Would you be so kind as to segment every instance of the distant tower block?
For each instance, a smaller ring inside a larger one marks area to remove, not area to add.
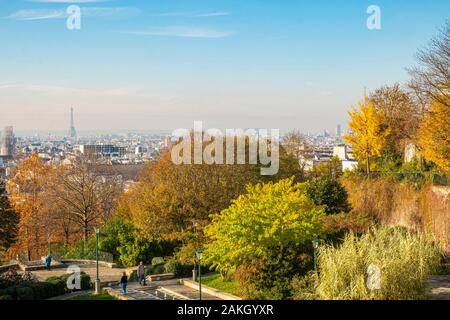
[[[11,157],[14,155],[15,143],[15,139],[12,125],[7,127],[5,127],[4,132],[0,146],[0,155],[2,156]]]
[[[339,138],[343,137],[342,136],[342,131],[341,126],[339,123],[336,128],[336,136]]]
[[[69,137],[72,143],[75,143],[77,140],[77,132],[75,128],[74,121],[74,115],[73,117],[74,112],[73,108],[71,108],[70,121]]]

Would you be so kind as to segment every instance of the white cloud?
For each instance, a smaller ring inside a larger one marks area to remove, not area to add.
[[[64,3],[69,4],[86,3],[90,3],[107,2],[111,0],[29,0],[30,2],[47,3]]]
[[[194,15],[197,17],[209,17],[226,16],[230,14],[227,12],[208,12],[210,13],[205,13]]]
[[[90,17],[102,17],[123,16],[129,16],[138,14],[141,12],[139,8],[133,7],[84,7],[82,8],[81,9],[81,14]]]
[[[19,10],[7,17],[14,20],[19,20],[23,21],[28,20],[35,20],[58,19],[64,19],[68,17],[68,15],[65,10],[61,9],[56,10],[46,9],[34,9],[30,10]],[[137,8],[133,7],[81,7],[81,15],[85,17],[107,17],[128,16],[137,14],[141,11]]]
[[[50,95],[67,95],[71,94],[79,96],[92,97],[115,97],[124,96],[124,97],[144,92],[142,88],[134,87],[111,88],[103,89],[90,89],[75,87],[70,87],[53,85],[39,84],[29,84],[7,83],[0,83],[0,90],[7,91],[21,92],[26,91],[32,93]]]
[[[155,14],[152,14],[152,16],[163,17],[211,17],[226,16],[230,14],[228,12],[220,11],[216,11],[214,12],[206,12],[202,13],[196,12],[171,12]]]
[[[230,31],[223,31],[206,28],[182,27],[166,27],[162,28],[151,28],[146,30],[136,31],[125,31],[121,33],[140,35],[153,36],[181,37],[190,38],[224,38],[232,35],[234,33]]]
[[[66,13],[64,11],[60,10],[55,10],[39,9],[37,10],[20,10],[10,15],[8,18],[15,20],[36,20],[57,19],[61,19],[67,17]]]

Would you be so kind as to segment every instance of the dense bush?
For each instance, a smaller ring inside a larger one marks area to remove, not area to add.
[[[14,270],[10,270],[0,275],[0,289],[3,289],[14,286],[24,284],[31,282],[35,280],[32,275],[28,272],[21,274],[18,273]]]
[[[238,283],[237,288],[238,295],[246,299],[282,300],[290,298],[292,294],[292,286],[291,281],[294,276],[304,274],[313,267],[312,262],[309,255],[300,253],[306,250],[305,248],[279,248],[278,250],[274,249],[271,255],[268,259],[262,259],[252,264],[241,265],[236,271],[234,276]]]
[[[395,300],[412,299],[424,299],[428,290],[427,283],[429,276],[438,270],[442,256],[442,252],[439,246],[431,239],[424,235],[398,228],[381,228],[373,229],[362,237],[358,237],[351,233],[347,235],[341,246],[335,247],[329,245],[319,248],[318,261],[319,274],[316,282],[303,280],[303,283],[308,282],[316,289],[309,287],[306,293],[315,292],[315,299],[333,299],[354,300],[377,299]],[[380,270],[380,289],[370,289],[369,283],[371,270]],[[305,287],[302,288],[302,281],[297,279],[295,283],[294,297],[300,298],[305,295]]]
[[[170,259],[164,266],[165,270],[165,273],[174,273],[176,277],[187,277],[192,276],[192,271],[194,268],[194,266],[189,264],[184,264],[174,259]]]
[[[109,253],[119,264],[128,267],[136,266],[141,261],[147,264],[151,263],[153,258],[163,256],[170,256],[179,245],[177,241],[158,240],[150,241],[142,238],[132,223],[120,215],[116,215],[108,220],[103,227],[100,239],[100,249],[105,252]]]
[[[67,287],[67,280],[72,274],[67,274],[57,277],[50,277],[44,282],[40,282],[26,274],[22,275],[22,276],[13,271],[0,276],[0,300],[44,300],[70,292],[70,291]],[[91,288],[90,277],[86,273],[81,273],[81,290],[87,290]]]
[[[128,278],[128,281],[131,282],[137,282],[138,280],[137,275],[137,271],[135,270],[133,271],[132,271]]]
[[[344,187],[340,183],[339,181],[328,176],[322,176],[320,177],[302,184],[302,189],[305,193],[314,203],[314,204],[319,206],[324,205],[326,206],[325,210],[326,214],[336,214],[342,212],[346,212],[350,211],[350,206],[347,200],[347,193]]]
[[[69,251],[62,256],[65,259],[79,259],[92,260],[96,260],[96,237],[91,237],[85,244],[83,240],[77,241],[69,250]],[[113,262],[113,258],[112,254],[105,252],[99,251],[99,260],[104,261]]]
[[[42,300],[46,299],[66,293],[65,289],[55,285],[51,283],[43,282],[31,282],[27,283],[23,283],[0,290],[0,296],[4,297],[4,299],[19,300]]]
[[[47,283],[51,283],[59,288],[63,288],[67,291],[68,291],[67,286],[67,281],[72,274],[63,274],[65,275],[49,277],[46,281]],[[89,275],[83,272],[81,272],[81,289],[79,290],[89,290],[91,287],[91,279]]]
[[[164,258],[160,257],[154,257],[151,262],[152,266],[155,266],[160,265],[165,263],[164,260]]]

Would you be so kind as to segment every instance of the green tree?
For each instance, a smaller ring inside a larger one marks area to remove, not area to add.
[[[102,228],[102,234],[100,244],[100,249],[113,255],[114,260],[117,260],[121,255],[120,251],[121,247],[125,246],[130,243],[134,242],[133,239],[136,234],[136,229],[133,224],[120,216],[117,215],[112,217],[106,222]]]
[[[204,230],[211,241],[206,246],[205,254],[206,260],[219,270],[223,270],[235,268],[241,264],[254,263],[259,260],[270,258],[274,250],[282,252],[286,248],[300,246],[322,235],[322,219],[324,215],[325,207],[317,206],[301,191],[299,184],[294,184],[292,179],[286,179],[275,183],[259,184],[247,187],[247,193],[234,200],[231,206],[220,213],[213,216],[213,222]]]
[[[142,237],[134,225],[127,219],[120,215],[113,215],[105,224],[102,229],[100,248],[101,251],[109,253],[113,255],[114,260],[125,266],[129,267],[137,265],[141,261],[148,264],[155,257],[172,255],[179,243],[175,241],[157,240],[149,241]]]
[[[15,243],[18,234],[19,220],[19,216],[13,209],[10,203],[5,187],[4,183],[0,180],[0,257],[11,245]]]
[[[350,206],[347,200],[347,193],[344,187],[340,184],[338,180],[330,178],[329,176],[322,176],[318,178],[304,183],[302,187],[305,193],[316,205],[320,206],[325,205],[325,212],[328,214],[335,214],[350,211]]]

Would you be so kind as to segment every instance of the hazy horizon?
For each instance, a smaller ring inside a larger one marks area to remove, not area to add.
[[[337,123],[345,127],[348,109],[363,97],[364,87],[369,91],[383,85],[403,83],[409,78],[405,68],[413,66],[416,50],[427,44],[443,24],[450,9],[450,3],[439,0],[421,1],[375,1],[381,9],[382,30],[369,30],[366,25],[368,7],[373,1],[347,1],[343,2],[286,0],[281,3],[275,0],[217,1],[176,0],[157,2],[130,0],[103,1],[97,0],[77,1],[82,10],[82,30],[67,30],[65,10],[74,0],[0,1],[0,70],[0,129],[11,124],[17,132],[68,132],[70,107],[75,107],[75,124],[78,131],[112,131],[172,130],[178,128],[191,128],[195,120],[202,120],[207,128],[276,128],[285,131],[296,129],[306,132],[335,131]]]

